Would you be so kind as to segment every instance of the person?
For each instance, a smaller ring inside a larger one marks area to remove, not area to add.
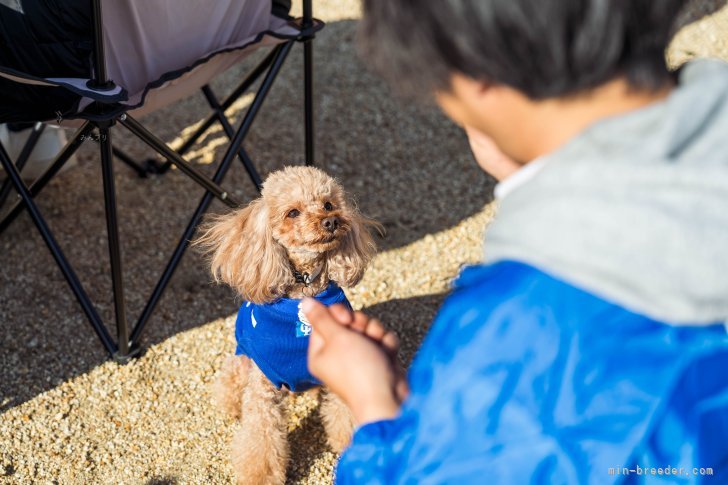
[[[500,180],[496,192],[500,210],[486,233],[484,263],[462,271],[416,356],[406,380],[396,365],[397,339],[379,320],[338,307],[326,308],[309,299],[302,306],[313,327],[309,350],[309,370],[349,405],[359,426],[336,468],[337,484],[454,483],[460,484],[643,483],[728,483],[728,257],[728,67],[719,61],[695,61],[672,74],[663,59],[673,20],[684,1],[526,0],[364,0],[361,47],[370,64],[401,92],[433,98],[454,121],[466,128],[477,164]]]

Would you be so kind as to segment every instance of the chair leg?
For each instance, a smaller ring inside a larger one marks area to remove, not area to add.
[[[31,198],[36,197],[47,184],[60,170],[63,166],[72,156],[92,131],[93,127],[90,123],[86,122],[74,135],[44,174],[31,184],[29,191]],[[21,202],[17,202],[0,222],[0,234],[5,231],[23,210],[25,205]]]
[[[238,86],[228,96],[220,105],[223,113],[248,90],[271,65],[278,53],[278,49],[274,48]],[[205,120],[185,142],[177,151],[182,156],[190,149],[218,118],[215,113],[211,113]],[[168,161],[160,163],[152,159],[148,159],[145,164],[148,171],[152,173],[164,173],[172,164]]]
[[[292,46],[293,42],[288,42],[276,48],[276,56],[251,105],[247,112],[224,157],[212,179],[214,183],[219,184],[226,174],[234,158],[241,151],[241,144],[272,86]],[[178,244],[163,273],[153,291],[131,334],[131,342],[138,342],[141,334],[179,263],[199,223],[202,216],[209,206],[212,200],[212,194],[208,191],[203,197],[197,209]]]
[[[177,268],[203,216],[213,199],[212,193],[206,192],[196,210],[178,243],[165,269],[157,283],[138,320],[131,333],[130,341],[136,344],[139,340],[142,332],[153,312],[163,293]],[[228,170],[230,163],[219,166],[215,179],[222,179]]]
[[[224,112],[224,110],[209,86],[205,84],[202,88],[203,93],[214,114],[226,133],[228,139],[232,140],[234,136],[234,130]],[[255,186],[256,190],[260,193],[262,181],[252,161],[242,147],[238,155],[249,177]]]
[[[273,49],[240,84],[233,91],[221,104],[208,85],[202,86],[202,92],[213,111],[176,152],[181,157],[190,149],[216,120],[221,124],[228,138],[232,139],[234,131],[228,119],[224,113],[240,96],[246,92],[271,65],[279,54],[280,49]],[[114,148],[114,155],[128,165],[143,177],[150,173],[161,174],[165,173],[173,163],[168,160],[161,163],[151,158],[145,161],[143,167],[133,160],[121,150]],[[245,151],[241,149],[239,157],[248,175],[258,191],[260,191],[262,181],[252,161]]]
[[[276,48],[276,56],[271,66],[245,116],[238,130],[232,140],[223,158],[223,162],[239,153],[243,142],[249,131],[251,126],[272,86],[295,41],[290,41],[281,45]]]
[[[305,163],[308,167],[314,164],[314,122],[313,99],[313,44],[311,39],[305,41],[303,46],[304,50],[304,105],[305,127]]]
[[[117,329],[117,339],[118,351],[112,356],[117,362],[124,363],[129,360],[134,352],[130,352],[129,337],[129,331],[126,314],[123,285],[123,272],[119,237],[115,186],[113,168],[112,140],[110,126],[99,126],[99,138],[102,174],[110,261],[116,325]]]
[[[303,40],[304,58],[304,106],[305,128],[305,163],[308,167],[314,164],[314,122],[313,99],[313,35]],[[312,0],[303,0],[303,28],[309,28],[313,25]]]
[[[15,164],[11,161],[3,147],[0,144],[0,162],[8,175],[15,189],[19,194],[32,219],[60,269],[93,328],[108,353],[112,355],[116,352],[117,348],[113,340],[104,326],[99,316],[68,261],[56,241],[34,202],[31,192],[22,180]],[[64,152],[69,151],[67,146]]]
[[[36,145],[46,126],[44,123],[37,122],[33,127],[32,130],[17,159],[15,162],[18,172],[22,173],[22,170]],[[10,178],[7,176],[0,188],[0,208],[4,205],[11,190],[11,185]]]
[[[165,143],[150,132],[142,125],[131,116],[127,114],[124,114],[119,117],[119,122],[142,141],[158,153],[166,158],[192,179],[215,196],[221,201],[230,207],[237,207],[241,205],[239,201],[221,188],[218,184],[214,183],[191,164],[185,160],[175,151]]]

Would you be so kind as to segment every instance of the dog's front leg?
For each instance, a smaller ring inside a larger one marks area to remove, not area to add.
[[[248,357],[241,355],[227,357],[212,386],[212,394],[217,405],[228,417],[235,419],[239,419],[241,415],[242,399],[243,393],[248,381],[250,370],[254,365]]]
[[[278,485],[285,483],[287,465],[289,460],[289,446],[287,440],[287,423],[282,401],[284,393],[273,386],[256,365],[251,365],[247,384],[243,392],[240,428],[235,432],[232,442],[232,461],[239,484]]]
[[[321,411],[322,419],[327,435],[328,443],[332,450],[337,453],[341,453],[350,443],[355,423],[353,415],[347,405],[337,396],[328,390],[324,390]]]

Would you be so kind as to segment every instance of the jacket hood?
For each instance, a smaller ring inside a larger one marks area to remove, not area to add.
[[[486,233],[486,262],[509,259],[526,262],[631,310],[668,323],[701,325],[728,320],[728,64],[704,60],[689,63],[680,72],[678,85],[665,100],[627,114],[599,121],[555,152],[543,157],[543,169],[502,198],[497,217]]]

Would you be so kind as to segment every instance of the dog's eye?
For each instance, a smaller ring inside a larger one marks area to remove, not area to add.
[[[330,211],[333,210],[333,205],[329,202],[325,202],[324,207],[324,208],[326,211]]]
[[[300,215],[300,211],[297,209],[292,209],[287,213],[287,217],[291,218],[295,218],[299,216]]]

